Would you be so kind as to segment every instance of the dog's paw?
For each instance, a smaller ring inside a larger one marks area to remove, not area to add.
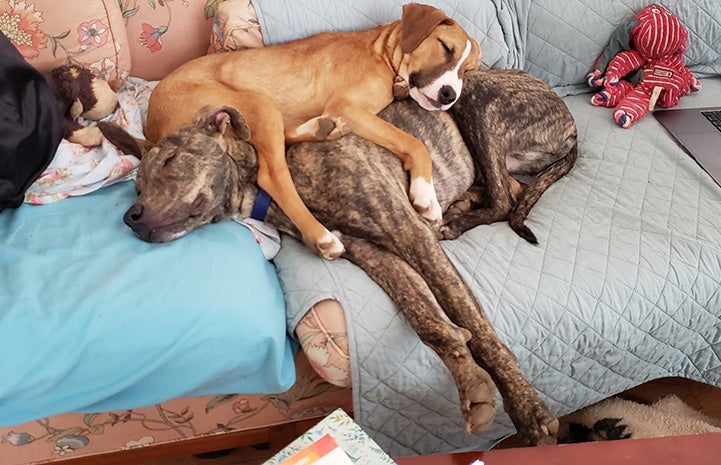
[[[479,433],[489,428],[494,419],[496,412],[494,395],[496,391],[496,387],[488,372],[477,364],[470,353],[467,346],[463,344],[463,339],[467,342],[470,338],[470,332],[462,328],[468,336],[462,336],[457,349],[439,353],[454,379],[459,395],[461,411],[465,420],[466,431]],[[445,348],[449,348],[446,343]]]
[[[316,139],[320,141],[325,140],[335,140],[351,132],[350,124],[346,120],[341,117],[323,116],[317,119],[318,128],[316,134]]]
[[[316,243],[316,247],[320,255],[325,259],[332,260],[341,256],[346,251],[339,237],[341,233],[337,232],[332,233],[326,230],[326,234]]]
[[[409,196],[414,207],[425,219],[434,224],[440,224],[442,219],[442,210],[438,201],[434,187],[432,182],[428,182],[424,179],[419,177],[412,180],[410,188]]]
[[[523,443],[532,446],[556,444],[560,424],[558,419],[554,416],[529,383],[523,382],[516,386],[513,392],[503,392],[504,408],[512,420],[517,430],[517,434]]]
[[[447,224],[443,225],[439,228],[439,233],[442,240],[452,240],[456,239],[460,236],[462,232],[458,228],[454,227],[452,223]]]
[[[554,445],[557,443],[558,432],[560,427],[560,423],[558,419],[552,415],[545,405],[538,403],[533,403],[526,406],[526,410],[520,417],[524,423],[520,428],[517,425],[517,433],[520,439],[526,444],[531,446]]]
[[[309,120],[286,133],[286,142],[317,141],[335,140],[353,131],[350,122],[341,117],[328,115],[323,115]]]
[[[496,412],[494,401],[495,385],[486,371],[478,367],[475,376],[474,384],[467,387],[465,391],[460,393],[462,408],[466,422],[466,432],[480,433],[488,429],[492,424],[495,418]]]

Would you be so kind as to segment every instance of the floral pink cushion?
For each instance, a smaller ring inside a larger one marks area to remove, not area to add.
[[[148,80],[157,80],[162,78],[181,64],[199,56],[205,55],[209,47],[212,22],[218,4],[217,0],[176,1],[154,2],[136,0],[129,2],[123,2],[123,16],[127,21],[126,27],[132,61],[131,75]]]
[[[295,333],[310,364],[321,377],[332,384],[341,387],[348,387],[352,386],[347,327],[343,308],[339,302],[335,300],[328,299],[319,302],[312,306],[296,326]]]
[[[130,68],[130,53],[126,32],[117,0],[0,0],[0,29],[13,43],[24,57],[41,72],[45,73],[60,65],[74,63],[90,69],[102,78],[122,84],[128,75]]]
[[[158,445],[177,443],[186,440],[196,441],[196,445],[206,437],[213,436],[216,445],[223,434],[235,434],[236,443],[244,441],[239,432],[250,431],[267,432],[269,428],[276,434],[283,434],[275,427],[284,428],[297,421],[319,419],[338,407],[353,412],[351,389],[338,389],[320,379],[300,352],[295,360],[296,382],[287,392],[276,394],[234,394],[189,398],[177,398],[156,405],[128,410],[91,413],[68,413],[8,427],[0,427],[0,464],[5,465],[26,465],[30,463],[56,463],[61,465],[72,459],[78,459],[85,463],[137,463],[141,461],[139,453],[124,460],[118,457],[93,460],[92,456]],[[178,448],[193,448],[179,444]],[[147,457],[153,456],[153,452],[148,452]],[[231,439],[224,439],[229,445]]]
[[[251,1],[247,0],[227,0],[219,5],[214,19],[211,37],[211,42],[208,53],[213,53],[262,47],[263,43],[260,27],[255,10]]]

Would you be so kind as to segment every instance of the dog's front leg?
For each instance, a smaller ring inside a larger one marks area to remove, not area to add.
[[[297,227],[300,231],[306,244],[327,259],[333,259],[339,257],[345,250],[340,240],[320,223],[303,202],[297,191],[287,164],[282,118],[279,113],[266,112],[256,114],[249,122],[252,143],[258,155],[258,185],[269,194],[280,208]]]
[[[437,198],[432,179],[432,161],[429,153],[424,143],[390,123],[384,120],[371,111],[361,106],[347,103],[331,104],[327,108],[328,114],[336,114],[349,123],[353,133],[390,151],[401,159],[404,169],[409,171],[411,180],[409,196],[416,210],[425,218],[433,223],[440,223],[442,218],[442,211]]]

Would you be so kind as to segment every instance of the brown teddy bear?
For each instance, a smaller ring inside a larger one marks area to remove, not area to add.
[[[66,118],[66,125],[65,138],[71,142],[80,144],[88,147],[100,145],[102,141],[102,134],[96,126],[85,126],[78,122],[76,118],[81,117],[87,120],[97,121],[113,113],[118,104],[117,92],[104,80],[96,76],[89,70],[81,66],[72,64],[59,66],[51,71],[46,77],[63,107]]]

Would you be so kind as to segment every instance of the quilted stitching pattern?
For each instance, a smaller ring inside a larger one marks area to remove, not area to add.
[[[609,109],[590,106],[586,95],[565,98],[579,125],[580,159],[570,174],[546,191],[527,221],[539,238],[540,246],[532,246],[517,238],[504,223],[475,228],[457,240],[443,243],[446,250],[493,321],[500,336],[519,357],[519,366],[557,415],[563,415],[648,380],[665,376],[682,376],[721,386],[721,234],[716,223],[721,216],[721,190],[671,139],[652,117],[644,118],[628,130],[613,125]],[[355,419],[393,456],[473,447],[488,448],[514,429],[498,402],[497,420],[489,431],[479,435],[465,435],[458,410],[456,389],[438,357],[422,344],[383,292],[361,270],[343,260],[329,262],[319,259],[292,239],[286,239],[275,262],[286,293],[290,328],[313,303],[324,298],[337,298],[345,308],[349,324],[353,374]],[[681,100],[681,106],[721,103],[721,80],[705,80],[703,93]]]
[[[324,31],[352,31],[370,28],[400,19],[404,0],[366,0],[361,2],[354,0],[316,0],[300,2],[289,0],[253,0],[266,44],[273,44],[301,38]],[[503,0],[480,0],[472,2],[460,0],[429,0],[422,2],[440,8],[450,17],[457,21],[481,45],[483,62],[486,67],[519,67],[522,63],[522,53],[515,47],[512,26],[514,16]]]
[[[505,223],[476,228],[444,247],[492,319],[500,336],[519,357],[519,366],[559,416],[651,379],[664,376],[683,376],[721,386],[721,235],[716,224],[721,216],[721,191],[649,116],[628,129],[617,128],[608,109],[590,106],[586,95],[566,98],[579,126],[580,158],[571,173],[545,193],[528,219],[542,246],[530,246],[515,236]],[[385,294],[361,270],[343,260],[325,262],[288,237],[274,262],[287,298],[288,328],[293,328],[308,308],[321,299],[334,298],[342,302],[349,323],[355,418],[391,456],[469,448],[487,448],[514,430],[498,401],[496,423],[481,435],[466,435],[458,409],[456,388],[438,357],[422,344]],[[479,1],[431,1],[452,16],[482,44],[485,66],[525,68],[542,78],[564,95],[588,91],[584,77],[618,24],[632,17],[648,0],[487,0]],[[316,0],[305,2],[254,0],[266,42],[282,42],[325,30],[355,30],[399,19],[401,1]],[[700,75],[720,74],[721,4],[714,0],[668,0],[663,3],[682,18],[690,32],[687,62]],[[721,103],[721,80],[708,80],[699,96],[682,98],[681,105]]]
[[[578,86],[574,89],[565,89],[564,94],[588,91],[584,78],[608,42],[611,35],[618,25],[631,20],[638,11],[651,2],[647,0],[617,0],[611,1],[583,0],[533,0],[530,5],[526,54],[526,69],[555,87]],[[700,76],[716,75],[721,73],[721,60],[718,44],[721,39],[721,4],[712,0],[668,0],[660,2],[681,19],[689,31],[689,46],[686,56],[686,64]]]
[[[481,44],[484,67],[525,69],[549,83],[561,96],[589,92],[584,78],[618,25],[630,19],[651,0],[481,0],[474,2],[459,0],[431,0],[424,2],[439,7],[456,20]],[[296,39],[324,31],[360,30],[396,20],[401,17],[401,7],[405,0],[382,1],[378,0],[316,0],[300,2],[288,0],[254,0],[265,43],[271,44]],[[689,45],[685,61],[701,78],[721,74],[721,50],[717,47],[721,40],[721,3],[714,0],[667,0],[662,3],[681,18],[689,31]]]

